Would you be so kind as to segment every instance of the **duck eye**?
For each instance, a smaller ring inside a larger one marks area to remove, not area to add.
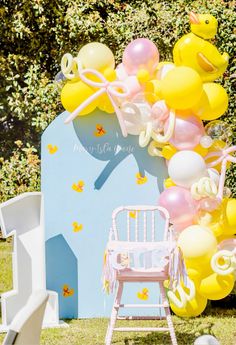
[[[206,19],[205,24],[209,24],[209,20],[207,20]]]

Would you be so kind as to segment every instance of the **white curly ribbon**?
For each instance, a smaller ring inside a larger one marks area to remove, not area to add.
[[[228,250],[220,250],[212,256],[211,262],[211,266],[214,272],[215,272],[220,275],[227,275],[233,273],[236,269],[236,258],[235,253],[236,255],[236,250],[233,251],[235,252]],[[220,262],[222,259],[223,264],[220,264]]]
[[[170,290],[167,293],[167,295],[172,304],[179,308],[183,308],[186,306],[187,302],[191,300],[195,297],[196,293],[195,285],[194,284],[192,280],[188,279],[188,285],[189,283],[188,290],[189,288],[189,293],[186,292],[181,285],[178,285],[176,288],[175,292],[174,292]],[[177,291],[179,295],[179,299],[176,295],[176,293]]]
[[[148,122],[146,128],[146,130],[141,131],[140,135],[139,136],[139,144],[142,148],[143,147],[147,146],[150,141],[151,138],[158,143],[162,143],[164,144],[168,142],[171,138],[173,134],[175,125],[175,114],[174,110],[170,110],[169,121],[168,127],[166,132],[164,135],[159,133],[156,133],[154,129],[153,130],[153,125],[152,121]]]
[[[150,140],[152,135],[153,127],[151,120],[150,122],[148,122],[146,126],[146,130],[141,131],[139,137],[139,143],[140,147],[146,147],[148,144]]]
[[[153,140],[153,142],[152,140],[148,147],[148,152],[150,156],[154,156],[163,157],[162,153],[160,149],[162,149],[163,148],[165,144],[163,143],[157,143],[157,142]]]
[[[218,191],[216,183],[210,178],[208,177],[202,177],[198,182],[194,183],[191,187],[191,193],[192,197],[196,200],[199,200],[204,197],[216,197]]]
[[[78,57],[74,57],[69,53],[67,53],[63,55],[61,62],[61,70],[63,74],[66,78],[70,80],[76,78],[78,78],[81,70],[82,70],[82,63],[79,59]]]

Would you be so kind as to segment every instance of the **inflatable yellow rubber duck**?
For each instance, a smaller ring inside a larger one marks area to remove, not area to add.
[[[218,22],[211,14],[196,14],[192,11],[190,14],[191,32],[178,40],[174,47],[173,52],[174,62],[176,66],[187,66],[192,68],[198,72],[204,82],[214,81],[224,73],[227,67],[229,58],[228,54],[226,53],[221,54],[215,46],[205,39],[212,39],[216,35]]]

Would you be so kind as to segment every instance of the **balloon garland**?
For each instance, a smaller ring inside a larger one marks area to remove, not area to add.
[[[204,311],[208,299],[212,300],[224,298],[230,293],[234,285],[234,275],[236,268],[236,199],[230,198],[230,190],[224,187],[226,169],[232,163],[236,163],[236,159],[233,155],[236,150],[236,146],[230,147],[231,130],[225,123],[217,119],[224,114],[228,106],[228,97],[224,88],[214,81],[223,74],[227,67],[229,58],[227,53],[220,54],[217,48],[206,39],[213,39],[217,32],[217,21],[211,14],[197,14],[190,12],[191,32],[178,40],[173,49],[173,63],[166,61],[159,62],[159,53],[155,44],[146,38],[138,38],[129,43],[123,53],[122,63],[115,68],[115,60],[112,52],[105,44],[95,42],[85,45],[74,58],[69,52],[62,57],[61,70],[66,80],[61,92],[61,100],[64,107],[70,113],[65,122],[69,123],[79,116],[84,116],[93,112],[96,107],[107,113],[116,113],[123,136],[138,135],[140,147],[146,147],[151,156],[164,157],[167,162],[169,177],[165,182],[165,189],[160,195],[158,203],[169,211],[171,221],[178,244],[182,251],[190,280],[190,286],[185,286],[184,282],[177,284],[174,290],[169,290],[168,295],[173,310],[177,315],[185,317],[196,316]],[[204,127],[202,120],[211,121]]]

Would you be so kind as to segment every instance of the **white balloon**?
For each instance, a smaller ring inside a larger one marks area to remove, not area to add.
[[[220,345],[219,341],[213,336],[211,335],[204,335],[199,337],[195,340],[194,345]]]
[[[200,178],[208,176],[206,165],[204,159],[197,153],[193,151],[188,150],[180,151],[173,155],[169,162],[168,168],[168,172],[171,179],[176,185],[181,186],[186,188],[190,188],[192,184],[200,180]]]

